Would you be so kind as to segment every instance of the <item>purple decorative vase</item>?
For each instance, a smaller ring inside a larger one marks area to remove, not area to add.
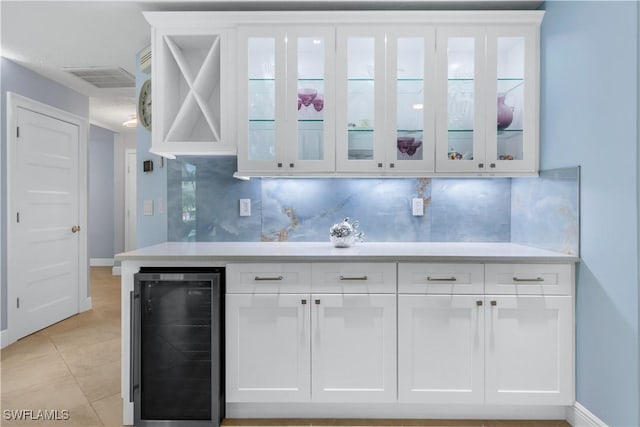
[[[502,130],[506,129],[512,122],[513,118],[513,111],[512,107],[508,106],[504,103],[505,99],[505,94],[499,94],[497,100],[497,129]]]

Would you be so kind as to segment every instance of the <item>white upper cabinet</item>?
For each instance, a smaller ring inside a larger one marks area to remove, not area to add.
[[[483,174],[537,174],[538,165],[538,25],[498,26],[444,26],[437,29],[438,79],[439,100],[437,114],[436,172],[451,174],[473,172]]]
[[[239,34],[238,137],[238,167],[244,173],[272,173],[322,172],[334,170],[334,115],[325,112],[335,110],[334,73],[334,32],[332,27],[292,26],[284,29],[269,27],[240,27]]]
[[[152,137],[151,152],[169,157],[180,155],[236,154],[233,126],[234,109],[227,109],[233,79],[235,56],[233,46],[233,29],[223,25],[218,25],[206,15],[178,12],[171,13],[157,12],[145,12],[145,17],[151,25],[152,61]]]
[[[334,11],[292,12],[150,12],[144,14],[152,26],[153,70],[153,152],[181,154],[234,154],[237,147],[239,175],[258,176],[280,175],[413,176],[536,175],[539,168],[539,30],[544,11]]]

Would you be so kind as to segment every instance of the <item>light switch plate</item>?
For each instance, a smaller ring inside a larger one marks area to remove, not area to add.
[[[144,200],[143,205],[143,210],[144,216],[151,216],[153,215],[154,205],[153,200]]]
[[[424,199],[422,198],[413,198],[412,201],[412,215],[415,216],[423,216],[424,214]]]
[[[248,199],[240,199],[239,203],[240,209],[240,213],[239,211],[240,216],[246,217],[247,216],[251,216],[251,199],[246,198]]]

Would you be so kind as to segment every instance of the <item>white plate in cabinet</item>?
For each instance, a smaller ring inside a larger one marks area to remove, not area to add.
[[[485,403],[490,404],[555,405],[572,405],[574,401],[573,386],[573,370],[572,297],[568,296],[487,296],[485,300],[485,334],[486,338],[485,357]]]
[[[291,402],[310,401],[310,311],[309,294],[226,294],[226,402]]]
[[[398,263],[398,293],[432,294],[482,294],[484,290],[484,265],[480,264],[445,263]]]
[[[311,293],[311,264],[307,263],[248,263],[246,264],[228,264],[226,268],[227,293]]]
[[[571,295],[574,276],[574,266],[570,264],[486,264],[485,269],[485,294],[545,295]]]
[[[454,295],[400,295],[398,302],[398,352],[399,402],[442,404],[481,404],[484,400],[484,317],[483,296]]]
[[[311,345],[312,349],[312,400],[316,402],[396,402],[396,295],[332,294],[313,294]]]
[[[312,263],[312,293],[396,293],[396,263]]]

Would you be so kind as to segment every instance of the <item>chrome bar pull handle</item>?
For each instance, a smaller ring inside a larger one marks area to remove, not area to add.
[[[453,282],[457,281],[457,278],[453,276],[449,277],[434,277],[428,276],[427,281],[447,282]]]
[[[514,275],[513,280],[515,282],[543,282],[544,280],[544,279],[540,277],[532,278],[523,278],[515,277]]]
[[[256,276],[255,276],[254,280],[257,281],[279,281],[283,280],[283,276],[266,277]]]
[[[351,276],[353,277],[345,276],[339,276],[339,280],[344,281],[364,281],[368,280],[368,276],[366,275],[362,276]]]

